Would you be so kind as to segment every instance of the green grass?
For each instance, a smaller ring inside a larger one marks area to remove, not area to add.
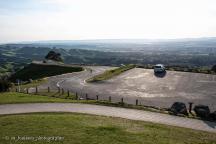
[[[0,143],[5,144],[14,143],[23,144],[27,144],[31,143],[40,144],[50,143],[55,144],[59,143],[64,144],[145,144],[212,144],[216,144],[216,136],[214,133],[210,133],[177,127],[151,123],[147,122],[136,121],[118,118],[99,116],[81,114],[65,113],[35,113],[32,114],[6,115],[0,116]],[[49,137],[56,136],[62,137],[62,140],[49,142],[45,140],[36,141],[28,140],[22,140],[14,141],[13,138],[17,139],[19,137],[32,137],[36,138],[40,136],[43,137]],[[9,138],[11,140],[6,140],[5,138]]]
[[[100,81],[107,80],[124,72],[133,68],[135,68],[136,65],[130,64],[131,65],[122,66],[118,68],[110,70],[105,71],[104,73],[97,75],[87,80],[87,82],[96,82]]]
[[[74,100],[69,102],[75,102],[75,98],[76,99],[74,94],[70,92],[69,91],[69,95],[68,97],[68,92],[66,91],[65,90],[63,95],[61,90],[60,94],[57,90],[55,91],[52,90],[51,92],[47,92],[47,90],[43,90],[45,91],[40,91],[36,94],[39,95],[50,97],[52,97],[64,99]]]
[[[40,79],[46,77],[57,75],[63,74],[65,73],[78,72],[83,70],[83,68],[81,67],[64,66],[60,65],[56,65],[38,64],[33,63],[25,67],[19,71],[12,75],[11,80],[14,81],[17,79],[25,80],[34,79],[32,80]]]
[[[72,93],[70,93],[69,98],[66,91],[64,94],[59,93],[56,91],[52,91],[48,93],[47,91],[39,91],[37,95],[35,94],[29,94],[14,92],[8,92],[0,93],[0,104],[5,104],[24,103],[50,103],[54,102],[73,103],[79,103],[92,104],[99,105],[116,107],[120,107],[132,109],[144,110],[154,112],[156,112],[168,114],[167,110],[150,107],[149,107],[138,105],[137,106],[135,105],[123,103],[113,103],[105,100],[101,101],[93,100],[76,100],[76,98],[74,94]]]
[[[73,103],[81,103],[99,105],[116,107],[120,107],[132,109],[145,110],[147,111],[156,112],[168,114],[168,111],[165,109],[161,109],[152,107],[137,105],[128,104],[119,102],[120,103],[114,103],[110,102],[107,100],[99,100],[101,101],[93,100],[76,100],[76,98],[74,94],[72,93],[70,93],[69,98],[66,91],[64,94],[59,93],[56,91],[52,91],[48,93],[47,91],[39,91],[37,95],[35,94],[29,94],[14,92],[10,92],[0,93],[0,104],[4,104],[23,103],[50,103],[54,102]]]
[[[64,99],[63,96],[61,98],[61,94],[60,96],[54,93],[50,93],[50,97],[48,96],[37,95],[29,94],[20,93],[12,92],[8,92],[4,93],[0,93],[0,104],[4,104],[17,103],[38,103],[55,102],[65,102],[63,103],[69,102],[73,102],[73,100],[69,99]],[[54,97],[55,95],[57,97]],[[52,95],[53,97],[51,97]]]
[[[24,84],[20,86],[22,89],[25,88],[29,88],[38,86],[43,84],[43,83],[47,82],[47,79],[45,78],[42,79],[34,80],[32,82]]]
[[[155,112],[160,113],[169,114],[169,111],[166,109],[140,105],[136,105],[118,102],[118,103],[109,102],[108,100],[99,100],[101,101],[93,100],[76,100],[76,96],[72,93],[71,92],[68,97],[66,90],[64,94],[52,90],[52,91],[48,93],[47,90],[42,91],[41,89],[37,94],[27,94],[23,92],[23,93],[14,92],[10,92],[0,93],[0,104],[6,104],[25,103],[59,103],[57,102],[66,103],[80,103],[98,105],[116,107],[120,107],[124,108],[141,110]],[[199,119],[194,113],[193,115],[185,116],[184,117]],[[184,115],[180,115],[178,116],[182,116]]]

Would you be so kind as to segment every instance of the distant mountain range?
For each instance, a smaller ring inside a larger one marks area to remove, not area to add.
[[[47,40],[39,41],[21,42],[15,44],[67,44],[71,45],[76,44],[95,44],[100,43],[104,44],[109,43],[117,43],[117,44],[121,43],[125,43],[142,44],[148,44],[164,42],[198,42],[196,41],[205,42],[210,42],[215,41],[216,43],[216,37],[205,37],[201,38],[191,38],[173,39],[101,39],[83,40]]]
[[[157,40],[141,39],[123,39],[91,40],[58,40],[44,41],[30,42],[16,43],[4,44],[0,45],[0,72],[15,71],[33,60],[43,60],[49,51],[54,51],[61,54],[63,58],[65,63],[70,64],[110,65],[117,66],[123,64],[151,64],[162,63],[166,65],[172,65],[194,67],[211,67],[216,64],[216,38],[212,37],[212,38],[181,39],[161,39]]]
[[[89,50],[110,51],[120,51],[118,52],[125,51],[173,51],[177,50],[184,51],[198,51],[198,53],[201,49],[202,51],[206,51],[206,47],[207,48],[209,52],[209,49],[215,49],[216,47],[216,37],[209,37],[205,38],[198,38],[176,39],[109,39],[87,40],[55,40],[43,41],[25,42],[15,43],[3,44],[8,46],[25,47],[46,47],[51,48],[56,47],[54,48],[73,49],[85,49]]]

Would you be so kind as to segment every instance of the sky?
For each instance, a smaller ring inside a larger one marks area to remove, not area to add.
[[[208,37],[216,37],[216,0],[0,0],[0,43],[28,41],[49,40],[69,40],[92,39],[162,39]]]

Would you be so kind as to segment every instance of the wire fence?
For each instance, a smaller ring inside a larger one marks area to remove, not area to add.
[[[34,94],[48,96],[61,98],[77,100],[89,100],[106,101],[112,103],[123,103],[127,104],[143,106],[150,107],[158,109],[167,109],[171,107],[174,102],[179,101],[184,102],[189,110],[190,104],[191,103],[193,103],[193,107],[194,105],[198,105],[200,104],[209,106],[210,110],[212,111],[216,111],[216,106],[213,101],[191,100],[184,100],[176,98],[171,98],[162,100],[160,99],[155,98],[154,100],[152,99],[140,97],[132,97],[124,96],[120,97],[119,95],[111,95],[104,93],[87,90],[76,88],[68,90],[60,87],[43,87],[25,88],[19,89],[18,87],[14,90],[17,92],[25,93],[30,94]]]

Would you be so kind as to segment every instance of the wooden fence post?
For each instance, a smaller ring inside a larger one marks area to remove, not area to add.
[[[29,92],[27,87],[26,90],[27,95]]]
[[[123,98],[121,98],[121,103],[124,103]]]
[[[192,111],[192,107],[193,103],[191,102],[189,102],[189,113],[193,112]]]
[[[71,96],[70,95],[69,89],[67,92],[67,97]]]
[[[86,92],[86,100],[88,100],[88,94]]]
[[[136,99],[136,105],[138,105],[138,99]]]
[[[96,96],[96,100],[98,101],[99,100],[99,96],[97,94]]]
[[[77,91],[75,95],[76,100],[78,100],[78,96]]]
[[[62,96],[64,93],[64,89],[62,87]]]
[[[111,102],[111,96],[109,96],[109,102]]]
[[[38,87],[36,85],[36,95],[38,92]]]

